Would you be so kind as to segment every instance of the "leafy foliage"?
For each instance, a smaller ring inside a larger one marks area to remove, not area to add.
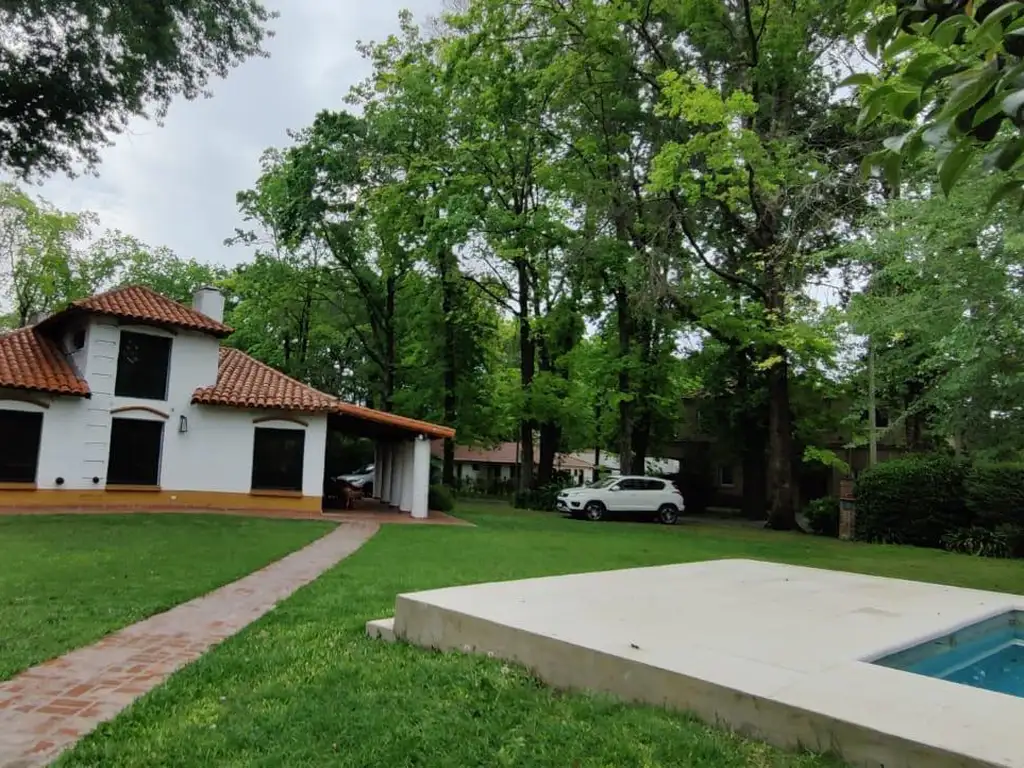
[[[1008,531],[999,529],[990,529],[983,526],[974,525],[964,528],[953,530],[943,536],[941,541],[942,547],[950,551],[963,553],[978,556],[1002,558],[1011,556],[1011,539]]]
[[[857,536],[867,541],[897,543],[931,547],[941,547],[943,537],[949,532],[966,527],[973,521],[964,501],[964,481],[968,466],[952,457],[934,455],[911,457],[884,462],[863,472],[857,479]]]
[[[89,0],[31,0],[1,4],[0,18],[5,40],[0,48],[0,93],[4,93],[0,115],[0,166],[22,175],[43,175],[56,171],[71,171],[79,159],[92,167],[98,160],[98,149],[125,128],[130,117],[147,115],[151,110],[162,118],[172,98],[180,94],[191,100],[203,94],[210,77],[224,77],[233,66],[254,55],[264,54],[262,44],[268,33],[266,25],[273,15],[257,0]]]
[[[443,512],[451,512],[455,506],[455,498],[450,488],[443,485],[432,485],[429,490],[428,501],[428,509]]]
[[[925,429],[933,435],[953,437],[962,449],[1011,460],[1022,447],[1018,405],[1024,395],[1024,335],[1024,306],[1019,266],[1024,245],[1018,217],[1002,209],[986,216],[984,204],[999,181],[973,174],[947,199],[938,194],[930,180],[905,186],[906,198],[889,202],[867,225],[864,237],[843,247],[845,254],[863,266],[868,279],[865,290],[852,299],[850,317],[854,330],[871,338],[876,350],[876,375],[880,392],[893,413],[892,424],[903,427],[909,444],[921,446]]]
[[[929,147],[937,149],[939,184],[948,195],[982,150],[984,168],[1010,173],[989,199],[994,203],[1011,194],[1019,197],[1024,189],[1019,163],[1024,147],[1024,44],[1024,4],[1002,0],[899,0],[895,3],[862,0],[852,5],[852,17],[860,17],[868,53],[881,55],[886,67],[884,78],[861,73],[846,81],[863,88],[860,125],[870,124],[884,114],[904,123],[905,132],[885,141],[885,148],[868,160],[884,165],[891,185],[898,188],[901,156],[913,160]]]
[[[812,532],[819,535],[836,537],[839,532],[839,500],[834,497],[824,497],[812,501],[806,505],[803,511]]]
[[[966,504],[973,517],[979,524],[991,529],[1006,525],[1024,528],[1024,465],[1009,463],[980,463],[971,467],[965,479]]]

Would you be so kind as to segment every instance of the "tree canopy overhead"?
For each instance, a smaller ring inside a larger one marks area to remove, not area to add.
[[[45,175],[57,171],[72,172],[81,162],[88,168],[98,161],[98,149],[123,130],[131,117],[164,115],[172,98],[180,94],[191,100],[204,93],[211,77],[222,77],[245,58],[264,54],[263,43],[268,35],[267,22],[274,16],[257,0],[3,0],[0,4],[0,167],[21,175]]]

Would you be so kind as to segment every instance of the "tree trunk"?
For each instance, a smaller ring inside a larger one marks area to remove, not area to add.
[[[634,424],[631,447],[632,451],[631,464],[629,470],[631,474],[642,475],[646,474],[646,460],[649,448],[651,427],[650,414],[645,408]]]
[[[397,280],[394,274],[388,274],[386,281],[385,314],[385,355],[384,386],[382,396],[382,410],[389,412],[393,410],[393,403],[396,381],[397,360],[395,332],[395,299],[397,288]]]
[[[768,474],[771,491],[771,506],[767,527],[780,530],[791,530],[797,527],[795,512],[795,500],[793,480],[793,459],[792,418],[789,394],[788,359],[786,349],[777,346],[771,354],[780,358],[768,371],[769,421],[769,459]]]
[[[528,400],[533,381],[535,366],[535,345],[530,326],[530,288],[528,264],[524,259],[517,259],[516,264],[518,276],[519,300],[519,326],[521,390]],[[529,491],[533,485],[534,451],[533,439],[534,425],[532,419],[523,414],[520,421],[519,490],[523,492]]]
[[[747,519],[765,521],[769,507],[767,487],[767,421],[761,389],[762,383],[757,379],[747,349],[732,344],[728,352],[737,372],[736,401],[742,407],[736,416],[733,428],[742,441],[739,447],[742,477],[742,514]]]
[[[560,427],[554,422],[548,421],[540,425],[539,453],[538,466],[537,485],[542,488],[552,483],[554,479],[554,465],[560,438]]]
[[[455,465],[454,461],[455,455],[455,443],[453,438],[445,438],[443,446],[443,484],[451,488],[456,488],[456,481],[454,469]],[[448,475],[449,470],[452,473]]]
[[[618,327],[618,347],[619,361],[618,390],[620,399],[618,408],[619,412],[619,468],[622,473],[628,473],[632,466],[632,454],[634,406],[631,390],[630,371],[630,363],[632,328],[627,290],[620,286],[615,292],[615,297]]]
[[[456,349],[455,330],[453,321],[455,298],[455,285],[453,277],[453,254],[448,248],[441,253],[439,261],[439,273],[442,295],[442,321],[444,325],[443,384],[443,415],[445,426],[455,426],[457,422],[456,381]],[[443,462],[442,477],[443,484],[449,487],[455,487],[454,442],[446,438]]]
[[[767,489],[767,456],[765,434],[759,423],[753,429],[743,432],[744,442],[741,452],[742,472],[742,513],[744,518],[752,520],[765,520],[768,508]]]
[[[543,487],[552,483],[554,474],[554,464],[561,435],[560,427],[555,420],[548,419],[539,424],[539,454],[537,468],[537,487]],[[553,364],[550,344],[552,340],[542,335],[536,341],[537,360],[539,372],[553,373]],[[535,301],[535,315],[540,316],[540,309]]]

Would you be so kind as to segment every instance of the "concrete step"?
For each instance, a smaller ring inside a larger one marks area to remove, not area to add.
[[[366,632],[369,637],[391,643],[395,642],[394,623],[394,618],[387,618],[368,621],[366,625]]]

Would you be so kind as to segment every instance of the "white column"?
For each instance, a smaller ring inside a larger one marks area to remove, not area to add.
[[[381,481],[378,495],[381,501],[385,503],[389,502],[391,498],[391,482],[393,467],[393,453],[391,443],[382,443],[381,448],[382,469],[381,476]]]
[[[383,444],[379,441],[375,441],[374,446],[374,473],[372,497],[380,500],[382,492],[382,486],[383,468],[382,464],[384,451]]]
[[[414,493],[414,450],[415,440],[407,440],[402,443],[403,462],[402,483],[403,485],[400,506],[401,511],[406,512],[411,512],[412,508]]]
[[[414,518],[427,518],[429,511],[428,502],[430,478],[430,442],[425,436],[421,435],[413,442],[413,468],[412,477],[413,487],[411,513]]]
[[[392,445],[391,457],[392,455],[392,465],[390,485],[390,505],[400,507],[402,499],[403,488],[404,484],[402,478],[404,466],[403,442],[395,442]]]

